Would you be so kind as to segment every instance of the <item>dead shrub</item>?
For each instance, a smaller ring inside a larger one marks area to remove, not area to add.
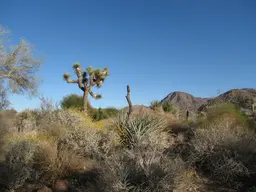
[[[189,158],[188,162],[191,166],[195,166],[200,172],[207,176],[210,180],[222,185],[228,186],[232,188],[239,188],[242,183],[238,181],[239,179],[248,177],[256,171],[255,161],[256,157],[256,140],[255,135],[249,132],[245,132],[243,128],[239,126],[235,126],[229,119],[220,119],[219,121],[215,121],[206,128],[206,127],[195,130],[195,135],[191,142],[191,149]]]
[[[3,163],[5,169],[4,171],[0,173],[0,182],[1,180],[3,186],[7,189],[12,190],[16,189],[24,185],[27,181],[32,180],[36,181],[39,177],[39,172],[36,171],[33,166],[33,161],[34,155],[37,149],[37,147],[36,143],[29,141],[22,141],[11,144],[10,143],[9,149],[6,155],[5,156],[5,160]]]
[[[53,185],[56,180],[58,179],[65,178],[69,176],[74,172],[82,172],[92,168],[92,162],[76,154],[72,151],[66,148],[65,150],[63,147],[61,151],[57,151],[57,146],[52,146],[51,144],[47,143],[41,143],[41,144],[36,153],[34,161],[35,165],[40,172],[41,172],[41,176],[40,178],[43,183]]]

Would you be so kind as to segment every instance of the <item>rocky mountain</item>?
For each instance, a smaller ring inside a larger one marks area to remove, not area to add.
[[[198,108],[198,111],[205,111],[207,107],[208,107],[214,104],[226,102],[224,103],[231,103],[236,105],[240,107],[241,109],[247,111],[245,110],[251,111],[253,103],[255,103],[256,105],[256,89],[249,88],[246,88],[242,89],[233,89],[226,92],[212,99],[208,100],[209,101],[202,105]]]
[[[164,117],[168,120],[172,120],[173,119],[173,115],[169,113],[164,113],[164,111],[162,111],[154,110],[147,106],[141,105],[133,105],[132,108],[133,111],[132,114],[137,115],[152,115],[158,117]],[[128,107],[126,107],[122,109],[125,113],[128,111]]]
[[[245,89],[233,89],[226,92],[214,98],[204,98],[196,97],[188,93],[184,92],[176,91],[177,92],[172,92],[165,97],[165,98],[160,101],[162,103],[166,101],[170,102],[177,109],[181,112],[180,115],[183,116],[187,110],[193,115],[195,115],[203,111],[206,111],[207,107],[211,106],[217,103],[231,103],[236,105],[240,107],[240,109],[246,113],[252,113],[252,108],[253,102],[255,105],[255,111],[256,109],[256,89],[243,88]],[[133,105],[133,114],[151,114],[158,115],[162,116],[167,114],[160,111],[153,111],[150,107],[142,105]],[[129,107],[125,107],[124,110],[127,111]]]
[[[196,97],[190,94],[183,92],[173,92],[169,94],[160,102],[164,102],[167,101],[174,105],[177,109],[184,111],[189,111],[192,113],[196,113],[199,107],[207,103],[210,99],[211,98],[204,98]]]

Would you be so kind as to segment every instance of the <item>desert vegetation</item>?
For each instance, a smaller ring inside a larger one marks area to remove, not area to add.
[[[74,109],[60,109],[53,108],[46,110],[29,110],[17,113],[13,111],[2,111],[1,128],[1,190],[30,191],[47,188],[57,191],[61,188],[67,188],[63,191],[173,191],[241,191],[253,189],[255,181],[256,140],[254,132],[246,126],[245,119],[241,120],[239,115],[231,113],[215,113],[216,119],[212,114],[197,124],[181,121],[169,122],[165,119],[148,114],[132,115],[127,120],[127,113],[122,111],[107,125],[99,121],[95,122],[81,111]]]
[[[104,68],[103,70],[97,69],[93,69],[92,67],[88,67],[86,71],[83,72],[83,71],[79,63],[75,63],[73,66],[73,70],[74,69],[77,76],[77,80],[72,80],[70,79],[70,75],[67,73],[66,72],[63,76],[64,80],[68,83],[74,83],[78,84],[79,90],[80,88],[83,92],[83,103],[84,105],[83,110],[85,114],[87,114],[88,96],[89,93],[94,99],[100,99],[102,96],[99,94],[97,94],[93,93],[91,89],[95,86],[97,86],[97,88],[100,88],[102,85],[106,77],[109,76],[108,68]]]
[[[60,107],[41,96],[41,106],[37,109],[29,109],[19,112],[8,108],[9,100],[7,96],[8,92],[20,94],[26,93],[37,95],[38,80],[35,72],[39,69],[41,61],[33,57],[28,43],[23,41],[9,52],[4,45],[4,35],[1,42],[0,59],[0,183],[0,191],[7,192],[30,192],[34,191],[43,192],[57,191],[126,192],[165,192],[208,191],[216,192],[255,191],[256,175],[256,133],[254,103],[254,93],[249,97],[240,97],[236,100],[233,95],[231,102],[217,98],[218,102],[200,101],[189,96],[191,100],[187,106],[182,102],[183,109],[180,110],[169,101],[160,102],[156,100],[152,102],[147,113],[136,113],[136,108],[132,105],[131,90],[127,85],[127,94],[128,110],[111,108],[94,108],[88,100],[88,94],[97,99],[101,97],[90,90],[94,86],[100,87],[108,75],[108,68],[101,70],[88,67],[86,72],[82,72],[80,64],[76,63],[73,67],[77,76],[77,80],[71,80],[69,74],[64,74],[64,79],[69,83],[76,83],[83,92],[83,96],[71,94],[60,99]],[[194,115],[193,119],[177,118],[176,114],[186,108]],[[193,103],[204,103],[198,112],[191,112]],[[0,35],[6,34],[5,30],[1,29]],[[167,119],[166,113],[173,116]],[[176,98],[174,93],[171,98]]]
[[[92,106],[88,100],[87,102],[87,115],[93,119],[93,120],[97,121],[110,118],[116,117],[119,112],[119,110],[113,107],[101,108],[102,107],[96,108],[92,107]],[[71,94],[66,96],[61,100],[60,104],[62,109],[72,109],[80,111],[83,111],[84,103],[84,98],[81,96],[75,94]]]

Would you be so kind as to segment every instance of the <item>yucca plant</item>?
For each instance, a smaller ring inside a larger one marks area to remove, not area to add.
[[[128,148],[132,148],[150,134],[156,131],[160,131],[164,129],[166,125],[166,121],[163,119],[149,115],[145,114],[138,116],[131,116],[127,122],[127,120],[126,116],[128,114],[120,113],[117,118],[117,119],[114,123],[114,127],[118,134],[120,138],[122,144]]]
[[[154,110],[155,110],[161,107],[161,105],[160,101],[156,100],[153,100],[150,104],[150,108]]]
[[[175,114],[177,111],[176,109],[170,101],[165,101],[162,103],[162,107],[163,111]]]

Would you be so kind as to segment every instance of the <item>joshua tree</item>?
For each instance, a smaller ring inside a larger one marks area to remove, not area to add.
[[[92,87],[97,86],[99,89],[102,85],[102,84],[107,76],[109,76],[108,69],[109,68],[104,68],[103,70],[99,69],[93,69],[92,67],[88,67],[86,71],[87,72],[83,72],[79,63],[75,63],[73,66],[73,70],[74,69],[78,79],[76,80],[72,80],[70,79],[70,75],[67,73],[66,72],[63,76],[65,81],[67,81],[67,83],[77,83],[79,88],[83,91],[84,111],[87,115],[88,94],[89,94],[95,99],[100,99],[102,96],[98,94],[94,94],[91,90]]]

